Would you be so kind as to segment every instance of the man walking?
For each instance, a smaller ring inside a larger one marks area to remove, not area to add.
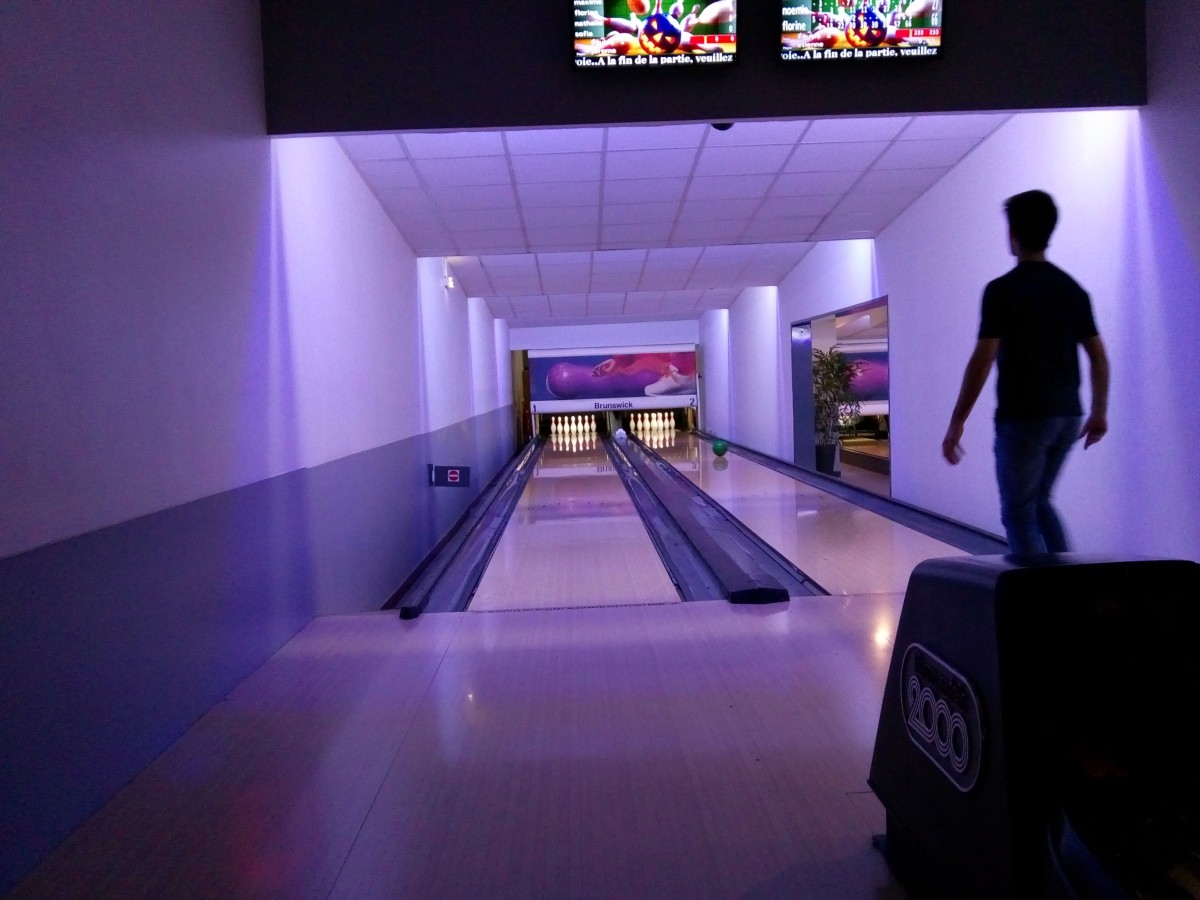
[[[1045,251],[1059,214],[1051,196],[1035,189],[1010,197],[1005,203],[1011,251],[1018,261],[1012,270],[987,284],[983,294],[981,322],[975,349],[966,366],[960,391],[942,446],[943,455],[952,465],[960,462],[963,427],[996,361],[998,369],[994,451],[1002,520],[1012,554],[1068,551],[1070,547],[1062,522],[1050,501],[1053,486],[1074,441],[1083,437],[1085,449],[1101,439],[1107,431],[1108,360],[1093,317],[1089,296],[1071,276],[1045,259]],[[1078,345],[1082,345],[1090,364],[1091,410],[1085,421],[1079,397]]]

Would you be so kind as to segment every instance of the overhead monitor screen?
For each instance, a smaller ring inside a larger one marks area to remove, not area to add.
[[[736,0],[717,0],[707,3],[694,0],[573,0],[575,67],[620,68],[627,69],[729,64],[737,60]]]
[[[786,61],[847,60],[936,57],[940,54],[942,30],[942,0],[811,0],[795,5],[783,0],[781,58]]]

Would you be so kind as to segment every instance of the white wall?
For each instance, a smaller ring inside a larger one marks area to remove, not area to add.
[[[507,371],[510,361],[507,340],[507,323],[503,320],[495,320],[485,301],[479,298],[472,298],[466,301],[468,309],[470,351],[470,367],[472,379],[472,412],[475,416],[511,404],[511,379]]]
[[[419,287],[417,260],[333,138],[267,138],[264,133],[257,5],[242,0],[176,7],[111,6],[90,15],[53,4],[9,4],[4,11],[3,48],[9,73],[23,73],[20,91],[0,92],[6,139],[0,143],[0,202],[4,239],[0,244],[0,557],[386,444],[508,404],[506,332],[484,310],[469,316],[465,297]]]
[[[582,326],[573,325],[534,327],[511,327],[510,340],[512,349],[543,350],[655,345],[660,344],[699,344],[699,325],[697,320],[601,324]]]
[[[711,434],[728,438],[733,437],[730,385],[730,317],[727,309],[705,311],[700,320],[700,409],[699,424],[701,428]]]
[[[882,293],[876,277],[873,242],[869,240],[826,241],[816,245],[778,287],[779,303],[778,340],[781,354],[777,415],[784,424],[779,441],[778,457],[789,461],[794,458],[792,419],[792,405],[790,349],[790,327],[792,323],[806,320],[873,300]]]
[[[270,474],[256,433],[258,468],[238,468],[249,331],[269,280],[270,156],[263,121],[261,54],[256,3],[214,1],[203,5],[107,4],[92,11],[74,4],[4,3],[0,41],[5,83],[0,100],[0,377],[0,557],[213,493]]]
[[[269,410],[279,421],[296,423],[298,457],[272,460],[275,471],[318,464],[408,437],[423,430],[420,405],[421,333],[417,326],[417,260],[333,137],[274,138],[272,148],[279,210],[280,250],[272,287],[279,298],[287,344],[275,354],[270,376],[293,383],[292,398],[277,391]],[[465,314],[457,326],[466,333]]]
[[[777,287],[757,287],[744,290],[729,310],[731,436],[734,441],[764,453],[779,457],[783,456],[785,432],[790,434],[790,412],[786,419],[781,418],[781,377],[787,370],[785,351],[780,342],[778,291]]]
[[[1196,557],[1200,548],[1200,483],[1195,466],[1200,417],[1200,371],[1189,362],[1200,340],[1200,279],[1147,137],[1142,115],[1137,110],[1017,115],[876,240],[881,275],[890,298],[893,496],[995,532],[1000,530],[990,448],[995,386],[989,382],[963,436],[968,458],[953,470],[939,461],[939,445],[977,329],[980,293],[984,283],[1011,267],[1001,206],[1004,197],[1036,186],[1051,192],[1060,206],[1062,218],[1047,254],[1091,291],[1097,322],[1113,363],[1109,437],[1085,453],[1077,450],[1069,460],[1056,497],[1079,551]],[[1168,144],[1166,152],[1185,155],[1187,148]]]
[[[471,363],[472,346],[467,301],[459,286],[447,289],[444,284],[443,261],[439,257],[418,259],[419,282],[420,340],[424,393],[424,431],[434,431],[470,417],[473,409],[474,391]]]

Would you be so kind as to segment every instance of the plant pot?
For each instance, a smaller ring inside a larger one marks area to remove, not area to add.
[[[816,456],[816,470],[820,473],[831,475],[837,475],[837,444],[819,445],[815,446]]]

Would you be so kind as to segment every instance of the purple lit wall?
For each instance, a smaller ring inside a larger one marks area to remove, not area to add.
[[[728,438],[733,434],[730,404],[730,364],[729,311],[724,309],[706,311],[700,318],[700,363],[701,369],[700,408],[700,427],[709,433]]]
[[[4,4],[0,32],[5,83],[0,89],[4,138],[0,143],[0,201],[4,237],[0,244],[0,420],[4,424],[0,450],[0,558],[233,487],[248,324],[267,293],[270,196],[268,141],[263,137],[262,79],[255,3],[214,1],[178,15],[127,3],[81,8],[74,4]],[[243,483],[271,474],[262,464],[241,473]]]
[[[1011,267],[1001,206],[1005,196],[1037,186],[1054,193],[1063,214],[1048,255],[1088,287],[1113,366],[1109,437],[1085,453],[1077,450],[1066,467],[1057,496],[1079,551],[1196,559],[1200,542],[1200,480],[1195,476],[1200,435],[1200,370],[1186,362],[1200,341],[1200,267],[1195,159],[1200,150],[1199,82],[1194,63],[1181,48],[1157,56],[1152,85],[1167,80],[1148,109],[1018,114],[872,242],[832,242],[816,246],[780,286],[780,345],[790,322],[889,295],[891,391],[892,493],[896,499],[1001,534],[992,467],[991,430],[995,386],[990,380],[967,426],[964,463],[953,469],[941,460],[939,446],[976,333],[982,285]]]
[[[790,439],[791,419],[780,416],[782,374],[788,371],[783,349],[778,345],[779,325],[778,289],[774,287],[756,287],[744,290],[729,311],[729,370],[731,421],[731,437],[734,441],[777,457],[783,457],[785,432]]]
[[[420,293],[417,261],[332,138],[268,140],[264,132],[258,4],[252,0],[214,0],[201,4],[0,4],[0,121],[0,430],[0,697],[0,894],[315,615],[378,609],[474,497],[472,490],[438,494],[427,487],[426,463],[442,456],[470,466],[482,487],[513,451],[505,329],[461,298],[435,315]],[[430,423],[424,379],[457,385],[465,400]]]
[[[817,244],[779,286],[779,340],[785,348],[790,341],[790,327],[793,323],[812,319],[871,300],[886,292],[875,282],[874,243],[869,240],[824,241]],[[788,425],[779,437],[779,453],[763,450],[788,461],[794,459],[792,424],[792,380],[790,359],[785,356],[779,376],[780,389],[777,408],[772,412]],[[813,345],[821,349],[834,340],[831,324],[829,335],[819,330],[814,332]]]
[[[312,466],[427,431],[421,417],[421,332],[417,327],[417,260],[333,137],[275,138],[272,143],[279,230],[277,258],[273,262],[275,291],[285,294],[289,360],[254,354],[265,367],[286,364],[293,374],[292,409],[286,413],[297,433],[301,465]]]
[[[1113,365],[1109,437],[1088,451],[1076,450],[1066,467],[1056,496],[1079,551],[1195,558],[1200,550],[1200,481],[1195,475],[1200,427],[1200,372],[1187,361],[1200,339],[1200,279],[1182,222],[1197,218],[1194,194],[1190,211],[1174,206],[1161,163],[1151,150],[1149,116],[1131,110],[1064,113],[1027,113],[1014,118],[876,240],[881,276],[890,296],[893,392],[893,494],[899,499],[999,532],[990,440],[995,384],[987,384],[962,441],[968,456],[953,470],[938,460],[938,445],[975,337],[982,284],[1011,267],[1001,203],[1006,196],[1037,186],[1055,195],[1062,215],[1047,256],[1077,277],[1091,294],[1094,310]],[[936,283],[910,264],[923,257],[940,273]],[[1177,143],[1171,153],[1187,152]]]

